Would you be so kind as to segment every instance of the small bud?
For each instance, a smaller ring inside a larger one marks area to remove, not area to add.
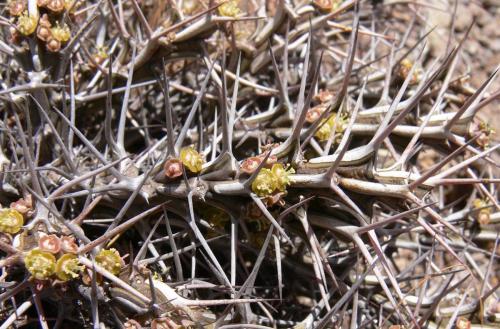
[[[407,78],[413,65],[412,61],[406,58],[401,61],[399,69],[398,74],[400,78],[405,79]],[[419,69],[416,68],[413,73],[413,75],[410,81],[411,85],[412,84],[418,83],[420,78],[419,73]]]
[[[182,3],[182,10],[185,15],[190,15],[194,13],[199,7],[200,2],[198,1],[200,0],[184,0]]]
[[[330,12],[338,7],[341,1],[337,0],[314,0],[313,3],[320,11],[326,12]]]
[[[53,38],[50,38],[46,45],[47,49],[52,52],[57,52],[60,50],[61,46],[61,42]]]
[[[38,7],[46,7],[48,4],[50,0],[37,0],[37,3]]]
[[[241,171],[248,174],[252,174],[258,167],[261,163],[262,163],[263,159],[262,157],[257,157],[253,156],[255,157],[250,157],[242,161],[241,165],[240,166],[240,171]]]
[[[477,217],[478,222],[482,225],[488,225],[490,222],[490,217],[491,211],[492,211],[490,207],[488,207],[488,201],[485,199],[475,199],[473,202],[473,208],[479,210]]]
[[[62,43],[66,42],[70,39],[71,35],[71,33],[69,27],[65,24],[61,27],[57,22],[56,26],[51,28],[51,33],[54,39],[61,42]]]
[[[162,318],[158,318],[154,319],[151,323],[151,329],[168,329],[179,328],[179,326],[169,318],[164,317]]]
[[[37,37],[42,41],[46,42],[50,39],[52,38],[51,30],[49,28],[42,26],[38,26],[37,31]]]
[[[107,51],[108,53],[108,51],[107,47],[103,46],[99,47],[97,47],[96,51],[92,56],[93,61],[97,64],[100,65],[109,57]],[[90,60],[89,66],[93,68],[94,68],[97,66],[91,61]]]
[[[108,271],[115,275],[119,274],[123,266],[123,262],[118,251],[114,249],[108,249],[110,250],[102,249],[97,255],[95,259],[96,263]]]
[[[471,328],[471,324],[469,320],[463,317],[459,317],[456,321],[456,329],[469,329]]]
[[[141,329],[142,327],[139,322],[135,321],[137,320],[130,319],[124,323],[124,328],[129,329]]]
[[[321,103],[325,103],[330,101],[333,99],[334,93],[331,91],[322,89],[317,93],[319,94],[314,95],[313,98],[314,100],[319,102]]]
[[[71,13],[75,11],[77,6],[78,8],[79,6],[77,3],[75,6],[75,0],[64,0],[64,5],[66,10],[71,12]]]
[[[63,252],[67,253],[71,253],[76,254],[78,250],[78,246],[75,241],[74,237],[68,236],[64,236],[60,238],[61,242],[61,248]]]
[[[201,155],[192,147],[187,147],[180,150],[180,159],[182,162],[191,172],[196,173],[200,172],[202,170],[202,166],[204,162],[204,161]]]
[[[40,250],[52,253],[53,254],[57,254],[61,249],[61,243],[60,238],[53,234],[50,235],[45,235],[41,237],[40,238],[38,242],[38,246]]]
[[[10,208],[17,211],[23,215],[26,216],[30,215],[30,214],[33,210],[33,204],[31,195],[29,195],[24,198],[20,198],[20,199],[10,204]]]
[[[59,258],[56,264],[55,272],[57,277],[62,281],[66,281],[80,277],[80,273],[84,268],[84,266],[79,264],[78,258],[73,254],[65,254]]]
[[[171,158],[166,161],[164,165],[164,170],[165,176],[172,179],[181,176],[183,172],[183,164],[179,159]]]
[[[35,32],[37,25],[38,17],[34,16],[30,16],[27,12],[24,12],[18,19],[17,28],[21,34],[27,36]]]
[[[54,274],[56,265],[56,261],[55,257],[51,253],[39,250],[40,249],[32,249],[25,255],[24,262],[27,269],[35,279],[41,280],[45,280]]]
[[[309,123],[313,123],[317,121],[320,117],[321,115],[327,108],[323,103],[312,108],[307,111],[305,120]]]
[[[48,9],[56,13],[62,12],[65,8],[65,1],[63,0],[49,0],[46,6]]]
[[[15,234],[19,232],[24,224],[24,219],[21,213],[14,209],[7,208],[5,209],[0,209],[0,232],[12,234]]]
[[[266,168],[262,168],[253,182],[251,186],[254,193],[261,197],[267,196],[273,193],[276,189],[278,185],[277,178],[271,170]]]
[[[335,133],[341,133],[344,131],[345,127],[345,119],[340,119],[336,124],[336,116],[335,114],[331,114],[327,119],[323,119],[318,130],[317,131],[315,135],[320,141],[326,141],[329,139],[331,134],[334,133],[333,129],[335,125]]]
[[[480,211],[478,215],[478,222],[482,225],[488,225],[490,222],[490,210],[488,209],[484,209]]]
[[[24,0],[11,0],[10,2],[9,0],[8,6],[9,14],[12,16],[20,16],[26,9],[26,1]]]
[[[240,10],[238,6],[239,0],[229,0],[225,2],[225,3],[218,7],[218,11],[219,15],[229,17],[236,17],[239,13],[240,15]]]
[[[9,42],[13,43],[14,44],[18,44],[20,41],[20,35],[19,31],[15,28],[11,26],[9,29],[10,37],[8,38]],[[9,121],[7,121],[7,124],[9,124]]]

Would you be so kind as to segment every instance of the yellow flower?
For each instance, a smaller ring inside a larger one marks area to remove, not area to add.
[[[12,234],[19,232],[21,228],[24,223],[24,219],[21,213],[13,209],[8,208],[4,209],[0,209],[0,232]]]
[[[218,8],[218,13],[222,16],[232,17],[236,17],[240,12],[240,10],[238,6],[239,0],[228,0],[220,6]]]
[[[490,216],[492,211],[491,207],[488,207],[488,203],[487,200],[477,199],[475,199],[473,203],[473,207],[476,209],[480,209],[479,210],[477,217],[478,222],[482,225],[488,225],[490,222]]]
[[[56,24],[56,26],[51,28],[51,33],[53,38],[61,42],[65,42],[69,40],[71,36],[71,33],[69,28],[65,23],[62,27],[58,24]]]
[[[36,30],[38,22],[38,17],[34,16],[30,16],[26,10],[20,17],[19,15],[17,27],[20,33],[27,36],[28,35],[32,34]]]
[[[47,279],[54,274],[56,265],[56,261],[55,257],[51,253],[39,250],[40,249],[31,249],[26,255],[24,259],[25,266],[27,269],[35,279],[43,280]]]
[[[83,270],[83,266],[79,265],[78,258],[73,254],[65,254],[57,260],[55,271],[57,277],[62,281],[66,281],[77,278],[79,276],[79,272]]]
[[[180,159],[182,162],[191,172],[196,173],[200,172],[202,170],[202,166],[204,162],[203,157],[192,147],[187,147],[180,150]]]
[[[264,168],[259,171],[257,176],[253,182],[251,187],[254,193],[261,197],[271,195],[278,187],[278,180],[275,174],[270,169]]]
[[[277,183],[276,186],[277,189],[282,192],[286,190],[286,186],[290,184],[290,180],[289,175],[295,173],[294,169],[292,168],[286,170],[282,163],[277,163],[272,166],[271,170],[275,177]]]
[[[115,275],[119,274],[123,266],[123,262],[118,251],[114,249],[108,249],[110,250],[102,249],[97,255],[95,259],[96,263],[108,271]]]
[[[333,133],[333,129],[335,125],[336,119],[337,118],[335,114],[331,114],[327,119],[323,119],[321,122],[320,127],[315,134],[315,138],[316,137],[321,141],[326,141],[331,137],[329,136]],[[340,121],[339,119],[336,124],[335,131],[337,133],[341,133],[344,131],[345,127],[345,119],[340,117]]]

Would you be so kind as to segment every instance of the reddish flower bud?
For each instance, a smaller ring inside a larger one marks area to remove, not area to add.
[[[47,49],[52,52],[57,52],[60,50],[61,46],[61,42],[53,38],[51,38],[47,43]]]
[[[258,167],[261,163],[262,163],[263,159],[262,157],[257,157],[253,156],[255,157],[250,157],[244,160],[243,161],[240,166],[240,170],[245,173],[250,174],[252,174]]]
[[[20,0],[13,0],[8,3],[8,7],[9,13],[11,16],[19,16],[23,13],[26,8],[26,1]]]
[[[136,320],[130,319],[124,323],[124,328],[129,329],[141,329],[142,327]]]
[[[181,176],[183,172],[183,163],[178,159],[173,158],[167,160],[164,165],[164,172],[165,176],[172,179]]]
[[[61,244],[61,246],[62,250],[66,253],[71,253],[76,254],[78,250],[78,246],[75,241],[74,237],[68,236],[64,236],[60,238]]]
[[[62,12],[65,8],[65,4],[64,0],[49,0],[46,6],[48,9],[52,11],[57,13]]]
[[[10,204],[10,208],[15,210],[25,216],[29,214],[29,213],[33,211],[33,206],[32,199],[31,195],[28,195],[28,196],[24,198],[20,198],[20,199]]]
[[[40,238],[38,244],[40,250],[43,251],[49,252],[53,254],[57,254],[61,249],[61,242],[59,238],[55,235],[51,234],[52,235],[45,235]]]

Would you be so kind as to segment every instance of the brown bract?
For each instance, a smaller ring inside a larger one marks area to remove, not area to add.
[[[40,250],[49,252],[53,254],[57,254],[61,249],[61,240],[56,235],[50,234],[52,235],[45,235],[40,238],[38,244]]]
[[[158,318],[153,320],[151,324],[151,329],[176,329],[180,327],[179,325],[178,325],[170,319],[165,317],[163,318]]]
[[[61,243],[61,247],[63,251],[67,253],[71,253],[76,254],[78,250],[78,246],[75,241],[75,238],[70,236],[62,236],[60,239]]]
[[[47,43],[47,49],[52,52],[57,52],[60,50],[61,46],[61,42],[55,39],[51,38]]]
[[[324,104],[320,104],[308,110],[306,114],[306,122],[311,123],[313,123],[319,119],[322,113],[326,110],[327,106]]]
[[[57,13],[62,12],[65,8],[65,4],[64,0],[49,0],[47,4],[46,5],[47,8],[52,11]]]
[[[8,6],[9,14],[12,16],[18,16],[22,14],[26,7],[26,2],[21,0],[20,0],[9,1]]]
[[[124,323],[124,328],[129,329],[141,329],[142,327],[139,322],[135,321],[137,320],[130,319]]]
[[[240,171],[241,171],[248,174],[252,174],[258,167],[262,162],[263,158],[258,156],[255,156],[244,159],[240,166]]]
[[[25,217],[30,215],[33,210],[33,204],[31,195],[27,195],[25,198],[21,198],[18,200],[10,204],[10,208],[15,210],[22,214]]]
[[[333,92],[329,90],[321,89],[317,94],[313,96],[313,99],[321,103],[325,103],[331,101],[333,98],[334,94]]]
[[[172,179],[181,176],[183,172],[183,164],[180,160],[175,158],[171,158],[166,161],[164,165],[164,173],[166,177]]]

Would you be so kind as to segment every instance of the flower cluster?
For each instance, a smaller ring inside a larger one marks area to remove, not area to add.
[[[60,281],[66,281],[78,278],[84,267],[79,264],[77,256],[75,254],[78,248],[73,238],[67,236],[60,238],[53,234],[48,235],[44,234],[38,239],[38,247],[34,248],[27,252],[24,258],[24,263],[26,268],[35,279],[40,280],[47,280],[51,278],[55,275]],[[57,255],[61,256],[56,260]]]
[[[252,184],[252,191],[256,194],[261,197],[269,196],[275,192],[283,192],[286,190],[286,186],[290,184],[289,175],[295,172],[293,168],[286,169],[281,163],[277,163],[273,165],[271,169],[264,168],[260,171],[255,179]]]
[[[61,23],[62,15],[66,12],[72,13],[75,8],[75,0],[37,0],[37,9],[33,12],[27,12],[27,0],[11,0],[8,5],[9,14],[14,17],[17,17],[16,28],[11,30],[13,40],[17,42],[19,34],[26,37],[33,35],[36,31],[36,36],[40,41],[44,42],[47,49],[52,52],[58,52],[63,44],[68,42],[71,37],[71,31],[66,23]],[[40,17],[39,9],[43,13]]]

